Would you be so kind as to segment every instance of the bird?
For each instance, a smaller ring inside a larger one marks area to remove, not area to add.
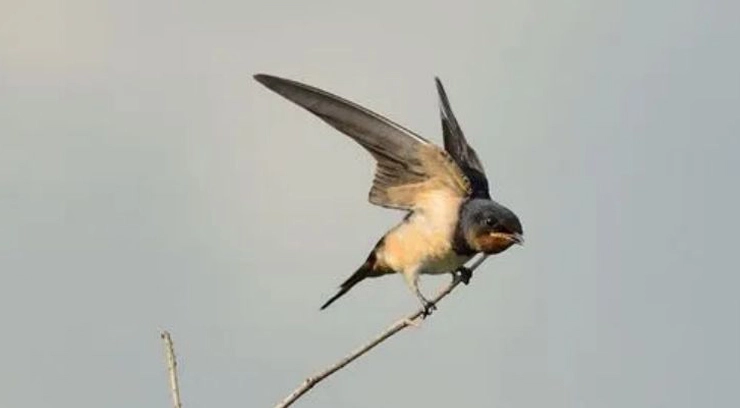
[[[435,77],[442,128],[444,149],[410,130],[362,106],[321,89],[286,78],[261,73],[254,75],[254,79],[276,93],[300,106],[352,139],[371,154],[377,163],[368,198],[371,204],[407,212],[402,220],[383,235],[357,270],[340,285],[338,291],[319,308],[323,310],[364,280],[391,274],[401,274],[409,288],[422,304],[424,318],[437,308],[419,289],[419,274],[460,273],[464,284],[468,283],[472,272],[464,265],[477,254],[489,255],[501,253],[512,246],[524,244],[522,224],[513,211],[491,198],[486,174],[477,153],[469,144],[452,110],[447,94],[439,77]]]

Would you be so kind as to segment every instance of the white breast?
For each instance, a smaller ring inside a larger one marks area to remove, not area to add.
[[[456,254],[452,251],[450,251],[449,255],[445,257],[430,259],[427,263],[422,266],[421,273],[424,274],[439,274],[448,273],[456,270],[473,257],[469,256],[461,256]]]

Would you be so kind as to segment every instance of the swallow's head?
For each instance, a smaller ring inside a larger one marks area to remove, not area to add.
[[[522,245],[524,241],[522,226],[517,216],[509,209],[489,199],[478,198],[466,202],[461,209],[460,218],[460,224],[464,238],[470,248],[478,252],[489,254],[497,254],[516,244]]]

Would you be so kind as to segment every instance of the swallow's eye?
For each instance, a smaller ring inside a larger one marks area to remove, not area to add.
[[[487,218],[484,220],[484,224],[489,227],[494,227],[496,224],[496,220],[492,218]]]

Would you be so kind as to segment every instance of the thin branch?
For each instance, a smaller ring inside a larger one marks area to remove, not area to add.
[[[421,308],[413,313],[397,321],[372,340],[322,371],[312,376],[305,379],[302,384],[284,399],[275,406],[275,408],[285,408],[291,405],[297,400],[320,382],[349,364],[395,334],[408,327],[417,325],[416,321],[424,315],[424,308]],[[459,273],[455,273],[451,282],[434,297],[431,302],[435,305],[450,293],[462,282],[462,278]],[[471,272],[480,266],[487,257],[487,255],[483,255],[476,260],[469,268]]]
[[[166,330],[161,332],[161,337],[164,344],[168,370],[171,395],[173,404],[173,408],[181,408],[182,406],[179,389],[177,367],[177,363],[175,355],[173,342],[170,333]]]

